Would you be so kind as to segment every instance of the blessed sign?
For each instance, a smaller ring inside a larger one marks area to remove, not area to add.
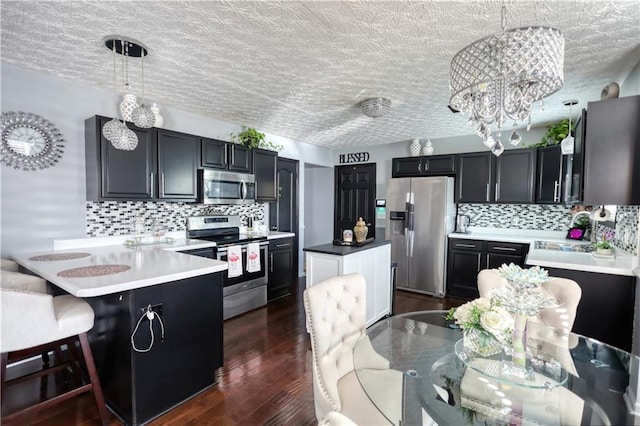
[[[368,162],[370,157],[368,152],[358,152],[360,153],[355,153],[341,154],[339,157],[339,162],[340,164],[360,162]]]

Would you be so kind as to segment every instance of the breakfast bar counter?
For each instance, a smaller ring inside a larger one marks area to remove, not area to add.
[[[223,363],[222,272],[228,268],[226,262],[175,252],[180,249],[190,249],[194,246],[181,241],[181,244],[138,246],[115,245],[80,247],[43,253],[34,253],[12,256],[21,266],[45,278],[61,291],[85,298],[95,312],[94,326],[88,334],[107,405],[125,424],[134,425],[146,423],[210,387],[216,384],[216,371]],[[149,308],[154,311],[154,315],[146,316]]]

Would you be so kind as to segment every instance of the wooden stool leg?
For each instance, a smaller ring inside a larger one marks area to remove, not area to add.
[[[79,335],[80,344],[92,387],[92,389],[97,406],[102,425],[107,426],[109,423],[109,416],[106,407],[102,390],[89,343],[86,332]]]
[[[1,380],[0,387],[0,397],[4,397],[5,393],[6,371],[8,360],[8,353],[3,353],[1,354],[0,379]]]

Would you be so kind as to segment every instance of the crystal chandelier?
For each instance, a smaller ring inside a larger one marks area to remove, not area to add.
[[[519,121],[527,121],[527,131],[531,125],[531,107],[533,102],[540,101],[540,107],[543,108],[543,98],[557,92],[563,86],[564,40],[562,33],[557,29],[546,27],[529,27],[506,29],[506,6],[502,5],[502,33],[488,36],[474,42],[459,51],[452,60],[450,70],[450,106],[468,115],[470,124],[494,155],[498,156],[505,150],[500,138],[503,125],[509,120],[513,120],[513,130],[509,138],[510,143],[515,146],[521,142],[521,138],[516,129]],[[493,125],[497,130],[495,137],[491,134]]]
[[[360,107],[363,114],[369,117],[375,118],[384,116],[390,109],[391,100],[387,98],[376,97],[378,98],[370,98],[365,100],[361,102]]]

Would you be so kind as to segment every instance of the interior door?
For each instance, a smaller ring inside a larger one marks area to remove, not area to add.
[[[334,239],[342,239],[342,231],[346,229],[353,229],[359,217],[363,218],[368,227],[367,238],[375,238],[375,205],[376,183],[376,163],[371,163],[343,166],[335,166]]]
[[[298,175],[299,161],[281,157],[277,157],[277,190],[278,194],[276,202],[269,202],[269,229],[276,231],[296,233],[296,237],[293,240],[293,251],[292,271],[294,283],[298,275],[298,261],[299,257],[298,248],[298,213],[299,209],[298,200]]]

